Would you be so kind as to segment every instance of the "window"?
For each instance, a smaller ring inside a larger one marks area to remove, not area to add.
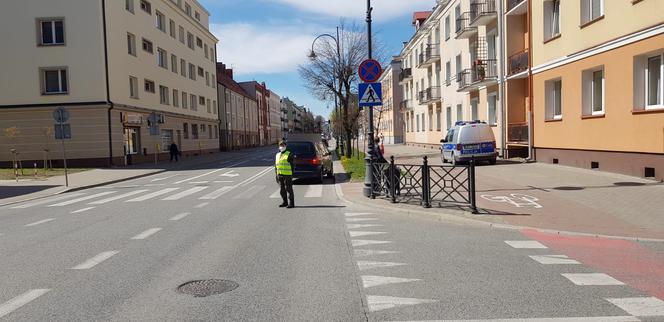
[[[557,120],[562,119],[562,83],[561,79],[553,79],[545,82],[545,116],[547,120]]]
[[[436,111],[436,129],[437,131],[441,131],[441,125],[442,127],[441,120],[441,116],[442,112],[440,106]]]
[[[140,3],[140,5],[141,9],[149,14],[151,14],[151,4],[147,1],[145,0],[141,0]]]
[[[214,127],[214,137],[215,139],[219,138],[219,132],[218,127],[216,124]]]
[[[191,6],[189,4],[185,3],[185,13],[190,16],[191,16]]]
[[[190,94],[190,104],[191,110],[197,111],[197,97],[196,95]]]
[[[196,69],[195,65],[194,65],[190,63],[189,66],[189,78],[193,80],[196,80]]]
[[[458,32],[461,30],[461,24],[459,20],[461,15],[461,10],[460,5],[457,5],[455,8],[455,31]]]
[[[185,31],[183,27],[181,26],[178,27],[179,37],[179,41],[183,44],[185,44]]]
[[[211,78],[212,88],[216,88],[216,75],[214,74],[213,73]]]
[[[197,37],[196,38],[196,45],[200,48],[204,47],[203,46],[203,43],[201,38]]]
[[[428,113],[428,117],[429,125],[428,127],[429,131],[433,131],[433,109],[431,108],[429,108]]]
[[[204,52],[205,58],[209,58],[209,56],[208,45],[206,44],[204,44]]]
[[[135,77],[130,76],[129,79],[130,98],[138,99],[139,98],[138,89],[138,79]]]
[[[449,15],[445,17],[444,27],[445,29],[445,40],[449,40],[450,38],[450,27],[451,29],[450,21],[450,17]]]
[[[186,61],[184,59],[180,59],[180,70],[181,76],[186,77],[187,77],[187,68]]]
[[[582,71],[582,82],[583,115],[599,115],[604,114],[604,76],[603,67]]]
[[[451,77],[451,62],[449,61],[446,62],[446,68],[445,66],[446,72],[446,85],[448,86],[450,85]]]
[[[604,0],[581,0],[581,23],[582,25],[597,19],[604,15]]]
[[[455,69],[456,74],[456,78],[457,82],[460,82],[462,77],[462,75],[460,75],[462,72],[462,58],[460,54],[456,56],[455,61],[455,65],[456,71]]]
[[[41,70],[42,88],[42,95],[59,95],[68,93],[68,89],[67,68],[45,68]]]
[[[169,105],[169,99],[170,93],[168,87],[162,86],[160,84],[159,89],[160,99],[160,103],[165,105]]]
[[[180,96],[179,91],[174,89],[173,92],[172,96],[173,102],[173,106],[175,107],[179,107],[179,100]]]
[[[206,101],[205,97],[201,96],[199,98],[199,103],[201,106],[205,106],[206,102]]]
[[[152,54],[153,52],[153,46],[152,42],[143,38],[142,41],[142,46],[143,50]]]
[[[176,37],[176,26],[175,22],[171,19],[170,21],[169,19],[169,33],[171,37],[175,39]]]
[[[199,21],[200,21],[200,19],[201,17],[199,12],[195,12],[195,19]]]
[[[447,106],[446,111],[446,128],[448,131],[451,127],[452,129],[452,108],[451,106]]]
[[[134,0],[125,0],[125,9],[129,12],[133,14],[134,14]]]
[[[210,48],[210,57],[212,62],[215,62],[216,60],[216,58],[214,52],[214,48]]]
[[[156,19],[155,24],[156,28],[162,31],[162,32],[166,32],[165,21],[165,15],[158,11],[156,11],[155,18]]]
[[[191,125],[192,135],[192,139],[198,139],[198,126],[197,124],[193,124]]]
[[[189,48],[193,50],[194,48],[194,35],[189,32],[187,32],[187,44]]]
[[[38,43],[42,46],[65,45],[65,40],[64,19],[39,19],[39,24],[40,36],[39,34],[40,43]]]
[[[495,93],[489,93],[487,96],[487,109],[488,121],[489,125],[497,125],[497,94]]]
[[[209,72],[206,71],[205,74],[206,82],[206,86],[209,86],[210,77],[208,76],[210,76]]]
[[[197,70],[198,70],[198,76],[203,77],[204,77],[204,70],[203,68],[199,66]]]
[[[663,100],[664,88],[662,82],[664,74],[664,55],[660,54],[647,58],[647,64],[645,72],[646,105],[646,108],[661,108],[663,104]]]
[[[136,40],[135,35],[131,34],[132,33],[127,33],[127,38],[128,54],[135,56],[137,56],[136,47]]]
[[[543,8],[544,12],[544,42],[558,36],[560,33],[560,0],[550,0],[545,2]]]
[[[182,104],[182,108],[184,109],[188,109],[188,94],[186,92],[182,92],[182,101],[181,99]]]
[[[213,137],[212,125],[208,125],[208,136],[209,134],[208,138],[210,139],[214,138]]]
[[[212,100],[208,99],[206,101],[207,112],[209,113],[213,112],[211,110],[211,101]]]
[[[478,111],[478,107],[479,103],[478,99],[474,98],[475,99],[471,99],[471,121],[479,120]]]
[[[217,102],[216,100],[213,100],[212,109],[213,107],[213,114],[217,114],[218,107]]]
[[[415,131],[420,132],[420,117],[418,113],[416,116],[416,122],[417,130]]]
[[[463,119],[463,109],[462,104],[457,104],[456,109],[456,121],[462,121]]]
[[[189,139],[189,124],[187,123],[183,123],[183,135],[184,139]]]
[[[146,79],[144,82],[144,91],[147,92],[151,93],[155,93],[155,85],[153,81],[149,80]]]
[[[159,66],[166,69],[168,68],[168,58],[167,53],[164,49],[158,48],[157,51],[157,60],[158,66]]]
[[[178,63],[177,56],[173,54],[171,54],[171,70],[172,72],[177,74],[178,73],[177,66],[178,68]]]

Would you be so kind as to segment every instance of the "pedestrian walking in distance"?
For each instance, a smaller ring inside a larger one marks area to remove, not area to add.
[[[175,159],[176,162],[178,162],[178,159],[180,152],[176,143],[174,142],[172,142],[169,148],[170,156],[170,160],[171,162]]]
[[[294,162],[294,155],[287,149],[287,145],[285,141],[281,141],[279,144],[279,152],[276,154],[275,163],[276,178],[277,182],[280,186],[280,193],[283,201],[278,207],[294,208],[293,176]]]

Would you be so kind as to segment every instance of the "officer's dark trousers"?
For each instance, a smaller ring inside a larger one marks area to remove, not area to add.
[[[284,204],[288,203],[290,205],[294,205],[294,196],[293,187],[292,176],[289,176],[279,175],[280,193]]]

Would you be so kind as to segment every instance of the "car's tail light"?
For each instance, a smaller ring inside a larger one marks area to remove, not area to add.
[[[310,159],[310,163],[313,165],[319,165],[321,162],[320,158],[317,157]]]

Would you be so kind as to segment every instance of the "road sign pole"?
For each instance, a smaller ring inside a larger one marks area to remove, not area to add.
[[[363,193],[365,197],[370,197],[373,185],[372,159],[375,155],[374,136],[373,111],[373,106],[369,106],[368,111],[368,122],[369,126],[366,140],[368,140],[367,144],[368,154],[365,158],[365,177]],[[367,17],[366,19],[368,36],[367,34],[368,46],[368,58],[372,60],[372,13],[371,0],[367,0]]]
[[[63,111],[59,109],[58,113],[60,118],[59,126],[60,124],[61,136],[61,141],[63,153],[63,163],[65,175],[66,187],[70,186],[69,185],[68,177],[67,160],[66,154],[65,139],[65,134],[64,121],[63,123],[64,118]]]

